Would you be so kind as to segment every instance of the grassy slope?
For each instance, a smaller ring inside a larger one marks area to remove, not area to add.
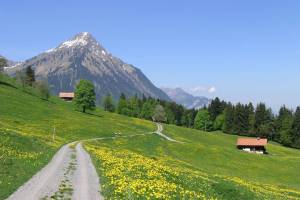
[[[92,154],[98,168],[98,172],[102,175],[104,184],[113,186],[104,190],[109,197],[129,198],[129,196],[121,196],[125,193],[121,187],[105,179],[106,174],[113,174],[114,172],[109,169],[105,169],[105,163],[123,163],[123,165],[113,165],[120,171],[116,174],[122,174],[118,179],[124,178],[127,182],[134,184],[134,179],[151,180],[156,177],[135,177],[135,174],[129,176],[127,168],[131,168],[136,173],[147,169],[147,164],[142,160],[149,160],[146,162],[157,162],[151,167],[162,166],[166,166],[171,167],[170,172],[175,171],[175,174],[165,173],[161,173],[157,181],[165,179],[173,181],[167,181],[167,185],[174,183],[179,186],[181,179],[188,179],[185,173],[195,173],[194,178],[188,180],[188,184],[180,185],[187,191],[200,191],[204,195],[208,194],[207,198],[230,199],[278,199],[287,198],[296,199],[300,198],[300,178],[298,174],[300,167],[300,151],[283,147],[276,144],[269,144],[268,149],[269,155],[258,155],[245,153],[237,150],[235,146],[236,136],[223,134],[218,132],[212,133],[207,133],[195,130],[168,125],[165,125],[166,130],[164,132],[170,136],[186,143],[181,144],[169,142],[155,135],[139,136],[132,139],[126,139],[110,140],[94,142],[87,142],[87,148]],[[131,156],[126,157],[126,154],[140,156],[144,159],[136,159],[136,166],[131,167],[133,164],[127,161]],[[196,176],[198,172],[201,175],[205,175],[210,181],[206,182]],[[121,190],[120,194],[114,194],[108,190]],[[111,160],[105,160],[105,154],[115,158]],[[184,197],[181,196],[173,198],[181,199]],[[202,185],[210,185],[203,189]],[[253,189],[251,185],[256,185],[257,187]],[[133,191],[138,195],[138,189]],[[197,185],[196,189],[190,186]],[[183,174],[178,177],[176,173]],[[210,182],[218,182],[215,184],[210,184]],[[144,188],[149,188],[150,186],[145,185]],[[124,155],[119,154],[124,151]],[[166,186],[165,190],[170,189]],[[104,152],[101,150],[107,148]],[[150,193],[145,192],[148,196]],[[190,195],[187,199],[191,199]],[[146,174],[151,171],[143,173]]]
[[[290,187],[300,190],[300,178],[299,174],[300,164],[300,151],[295,149],[286,148],[274,143],[269,143],[267,147],[268,155],[261,155],[249,154],[244,152],[238,151],[235,147],[237,136],[225,134],[219,132],[211,133],[207,133],[189,129],[181,128],[173,126],[167,126],[165,132],[177,139],[188,143],[182,146],[181,144],[179,148],[169,144],[166,148],[170,155],[188,163],[197,168],[212,173],[217,173],[222,175],[237,176],[248,180],[260,182],[268,184],[280,185],[283,187]]]
[[[98,110],[90,114],[83,114],[74,110],[73,104],[64,102],[54,97],[47,101],[43,100],[36,96],[29,93],[24,92],[19,88],[14,86],[14,82],[4,77],[0,77],[0,199],[3,199],[15,190],[48,162],[60,146],[74,140],[111,136],[116,132],[120,132],[124,135],[142,133],[155,130],[155,126],[150,122],[109,113]],[[54,125],[56,126],[56,134],[54,143],[52,140],[52,133]],[[3,82],[9,83],[13,85],[3,84]]]
[[[98,110],[92,114],[84,114],[74,111],[73,103],[67,103],[55,98],[45,101],[33,95],[23,92],[21,89],[2,84],[0,78],[0,199],[4,199],[50,160],[52,156],[61,145],[74,140],[97,137],[110,136],[115,132],[121,132],[125,134],[132,134],[148,132],[154,130],[155,126],[150,122],[109,113]],[[175,144],[153,135],[136,137],[132,139],[126,139],[110,140],[92,143],[93,148],[105,147],[109,150],[122,150],[131,152],[141,156],[147,161],[156,160],[161,161],[168,165],[178,167],[189,173],[204,173],[208,176],[213,176],[211,180],[222,182],[220,176],[229,177],[238,177],[248,181],[294,189],[300,192],[300,178],[298,173],[300,168],[300,151],[286,148],[273,144],[267,146],[270,154],[266,156],[249,154],[237,151],[234,145],[236,140],[235,136],[218,133],[206,133],[199,131],[167,125],[165,133],[174,138],[187,143],[181,144]],[[231,199],[233,194],[246,198],[252,198],[253,194],[245,189],[227,181],[225,184],[211,185],[209,191],[218,198]],[[54,143],[52,139],[52,130],[55,123],[56,135]],[[98,168],[101,169],[101,164],[97,162],[97,157],[93,156]],[[199,184],[193,187],[200,188],[200,182],[195,181]],[[182,187],[192,187],[187,185]]]

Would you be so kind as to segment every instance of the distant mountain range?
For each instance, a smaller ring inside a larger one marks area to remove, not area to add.
[[[165,100],[170,100],[170,98],[160,89],[153,85],[151,81],[137,68],[132,65],[126,63],[111,54],[102,47],[90,33],[83,32],[62,43],[57,47],[49,50],[25,61],[4,69],[10,75],[15,75],[17,71],[24,69],[28,66],[32,66],[35,70],[37,78],[46,78],[52,87],[52,91],[55,95],[62,91],[67,92],[72,92],[80,79],[86,79],[91,81],[95,86],[96,95],[98,99],[109,93],[117,100],[122,92],[123,93],[128,96],[132,96],[136,94],[140,96],[144,95]]]
[[[201,108],[208,105],[209,104],[211,100],[205,97],[195,96],[192,95],[180,88],[167,88],[163,87],[165,88],[161,88],[173,101],[186,107],[187,108],[191,109],[192,108],[197,108],[195,109]]]

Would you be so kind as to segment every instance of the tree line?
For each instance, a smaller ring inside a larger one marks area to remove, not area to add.
[[[221,131],[225,133],[246,136],[267,138],[270,140],[278,142],[286,146],[300,148],[300,107],[293,111],[285,106],[281,107],[277,115],[263,103],[259,103],[254,107],[252,103],[246,104],[239,103],[235,104],[229,102],[221,101],[218,97],[212,100],[208,106],[200,109],[187,109],[181,105],[171,102],[144,96],[140,99],[137,95],[128,98],[123,94],[121,94],[119,101],[115,104],[111,95],[107,95],[103,98],[102,103],[104,110],[111,112],[116,112],[128,116],[151,120],[154,114],[157,105],[161,105],[165,114],[165,123],[192,128],[205,131]]]

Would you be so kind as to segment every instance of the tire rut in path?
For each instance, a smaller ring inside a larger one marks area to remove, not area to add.
[[[50,162],[41,170],[36,174],[28,181],[10,196],[9,195],[8,200],[30,200],[41,199],[46,196],[50,196],[59,190],[59,186],[64,177],[64,169],[68,167],[71,157],[71,150],[68,145],[64,145],[54,156]]]
[[[95,168],[92,162],[89,154],[83,148],[81,143],[76,144],[77,167],[77,169],[74,174],[74,176],[72,182],[73,188],[74,190],[72,199],[77,200],[84,200],[82,199],[91,200],[97,200],[104,199],[100,194],[100,185],[98,176]]]

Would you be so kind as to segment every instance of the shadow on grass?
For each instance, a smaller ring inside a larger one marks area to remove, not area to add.
[[[6,82],[0,81],[0,85],[3,85],[17,89],[19,89],[17,87],[12,84]]]
[[[76,110],[78,113],[89,115],[101,118],[103,118],[103,115],[93,113],[85,112],[86,113]]]

